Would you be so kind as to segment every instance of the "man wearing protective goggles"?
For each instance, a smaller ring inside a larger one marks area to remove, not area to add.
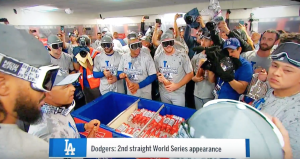
[[[119,64],[122,56],[119,52],[113,50],[113,39],[108,36],[104,36],[101,40],[101,46],[104,50],[105,51],[100,54],[98,54],[95,58],[94,63],[93,74],[95,78],[100,78],[101,80],[99,88],[102,95],[106,94],[106,93],[111,91],[121,93],[125,93],[123,82],[117,75],[118,69]]]
[[[23,30],[16,30],[13,26],[3,25],[0,28],[0,54],[1,58],[0,67],[0,118],[0,150],[1,158],[48,158],[48,145],[47,143],[20,130],[15,124],[18,119],[30,123],[36,122],[41,116],[40,108],[44,104],[45,92],[51,91],[52,85],[54,81],[59,67],[51,65],[51,60],[49,54],[41,42]]]
[[[62,71],[69,73],[75,73],[75,71],[72,60],[73,57],[70,55],[66,53],[62,52],[63,44],[63,43],[59,38],[58,36],[54,35],[50,35],[47,40],[48,46],[48,48],[51,50],[49,51],[51,58],[51,63],[54,65],[58,65]]]
[[[157,71],[158,77],[159,83],[160,81],[159,87],[161,99],[162,102],[181,106],[185,106],[185,92],[186,84],[192,79],[193,75],[193,71],[192,66],[190,60],[188,56],[184,51],[178,50],[174,48],[175,41],[172,33],[167,31],[162,35],[161,40],[162,40],[161,44],[164,50],[162,52],[155,55],[154,59]]]
[[[86,130],[90,132],[93,131],[97,131],[100,124],[100,122],[95,119],[86,124],[75,124],[75,123],[70,113],[75,107],[74,95],[75,89],[72,83],[76,81],[80,75],[80,73],[73,74],[69,75],[65,72],[59,71],[57,75],[55,80],[53,89],[49,92],[46,92],[45,103],[42,107],[43,117],[41,121],[35,124],[31,124],[28,133],[38,137],[48,142],[50,138],[80,138],[79,132],[83,132]],[[87,136],[90,137],[96,137],[94,136]],[[94,132],[90,134],[95,134]]]
[[[128,45],[130,49],[130,54],[124,54],[121,59],[120,62],[118,70],[118,75],[121,79],[125,78],[127,86],[127,94],[148,99],[151,99],[151,83],[156,79],[156,75],[155,66],[152,58],[149,53],[145,52],[142,48],[142,43],[139,41],[138,36],[135,32],[132,32],[127,36],[128,40]]]
[[[271,88],[267,93],[265,97],[253,103],[253,106],[270,115],[278,118],[283,124],[286,128],[289,133],[291,145],[293,153],[294,158],[300,158],[300,131],[300,122],[299,118],[300,114],[300,102],[299,104],[300,96],[300,54],[299,56],[300,48],[300,34],[289,34],[281,37],[280,41],[285,43],[281,43],[277,48],[271,55],[272,63],[269,69],[268,75],[265,73],[261,73],[259,77],[262,81],[268,80],[269,84]]]

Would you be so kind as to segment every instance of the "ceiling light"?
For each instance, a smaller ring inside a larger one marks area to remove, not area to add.
[[[24,8],[27,10],[33,11],[46,12],[56,11],[59,9],[55,7],[45,6],[34,6],[32,7]]]

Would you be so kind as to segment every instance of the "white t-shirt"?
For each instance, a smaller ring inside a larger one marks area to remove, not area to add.
[[[41,139],[37,137],[31,135],[21,130],[14,124],[0,124],[0,158],[3,159],[48,159],[49,157],[49,144]]]
[[[114,51],[116,51],[122,54],[123,54],[123,47],[120,41],[116,39],[113,39],[114,48],[113,46]]]
[[[68,50],[68,54],[69,54],[73,57],[74,56],[73,51],[74,47],[77,47],[79,45],[77,44],[66,43],[66,46]]]

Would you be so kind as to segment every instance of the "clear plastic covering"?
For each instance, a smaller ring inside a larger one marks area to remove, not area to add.
[[[210,20],[215,21],[217,23],[224,20],[224,18],[222,16],[221,8],[218,0],[210,0],[210,3],[207,9],[204,9],[199,13],[203,16],[209,16],[210,18]]]

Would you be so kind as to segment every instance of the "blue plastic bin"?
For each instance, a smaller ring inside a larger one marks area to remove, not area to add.
[[[197,110],[163,103],[156,101],[140,98],[123,94],[112,92],[110,92],[98,98],[92,102],[78,109],[71,113],[73,117],[78,118],[82,120],[89,121],[93,119],[97,119],[102,122],[100,127],[112,132],[116,135],[122,137],[120,136],[128,137],[124,135],[116,132],[115,130],[107,126],[106,125],[110,122],[123,111],[139,99],[138,107],[139,109],[144,108],[148,110],[154,111],[158,111],[160,107],[164,104],[166,106],[160,111],[160,115],[166,115],[166,114],[179,116],[187,119],[191,117]]]

